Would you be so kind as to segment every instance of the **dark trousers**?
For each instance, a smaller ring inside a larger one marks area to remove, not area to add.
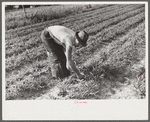
[[[52,77],[59,78],[64,78],[70,75],[70,71],[66,68],[66,55],[65,57],[63,46],[60,45],[56,43],[54,39],[50,36],[48,31],[45,30],[47,29],[44,29],[41,34],[41,38],[43,43],[44,43],[44,46],[47,51],[48,53],[49,51],[49,57],[50,65],[51,69]]]

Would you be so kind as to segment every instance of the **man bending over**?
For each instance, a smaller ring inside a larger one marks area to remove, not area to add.
[[[53,77],[58,78],[64,78],[70,75],[70,70],[71,70],[76,73],[77,77],[81,79],[84,78],[84,75],[79,72],[74,63],[72,60],[72,50],[73,46],[76,47],[77,47],[80,45],[85,46],[89,36],[85,31],[75,32],[72,30],[66,27],[57,25],[58,26],[51,26],[46,28],[42,31],[41,38],[48,55],[49,58],[52,75]]]

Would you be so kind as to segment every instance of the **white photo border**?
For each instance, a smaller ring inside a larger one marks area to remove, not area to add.
[[[2,99],[2,120],[147,120],[148,118],[148,64],[148,12],[148,2],[115,2],[84,2],[79,2],[27,2],[23,2],[23,4],[75,4],[80,4],[84,3],[85,4],[118,4],[145,4],[145,21],[146,27],[145,25],[146,35],[146,77],[146,99],[134,100],[81,100],[87,102],[87,104],[74,104],[74,100],[19,100],[8,100],[10,101],[5,100],[5,5],[9,4],[16,5],[21,3],[19,2],[2,2],[2,56],[2,92],[3,90]]]

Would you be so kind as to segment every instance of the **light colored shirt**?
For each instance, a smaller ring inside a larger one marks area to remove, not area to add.
[[[66,47],[66,45],[71,45],[69,46],[73,47],[75,40],[74,36],[75,38],[75,32],[72,30],[68,28],[63,26],[55,25],[56,26],[51,26],[46,29],[48,30],[49,32],[50,30],[53,35],[54,36],[60,41],[62,45]]]

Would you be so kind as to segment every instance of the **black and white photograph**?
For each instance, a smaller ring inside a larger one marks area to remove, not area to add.
[[[33,114],[30,110],[32,107],[25,104],[36,104],[43,110],[39,112],[46,111],[39,104],[46,102],[46,104],[51,111],[54,109],[54,105],[61,103],[61,107],[64,105],[67,112],[69,106],[73,106],[74,110],[77,107],[81,106],[82,110],[86,108],[93,110],[94,109],[103,107],[107,109],[99,113],[101,113],[110,115],[109,110],[110,103],[113,108],[117,110],[120,109],[119,105],[123,105],[120,101],[134,105],[134,100],[141,103],[137,105],[141,110],[137,108],[133,110],[137,111],[132,113],[132,106],[126,114],[129,118],[126,119],[147,119],[148,91],[148,18],[148,2],[84,2],[79,2],[2,2],[2,19],[3,35],[2,39],[3,73],[3,79],[2,83],[3,89],[3,102],[12,106],[17,104],[18,102],[25,107],[29,107],[29,113]],[[8,118],[6,113],[9,113],[10,119],[20,120],[20,117],[15,114],[15,116],[10,115],[15,111],[18,115],[21,108],[10,107],[5,110],[5,118]],[[72,115],[73,119],[79,119],[86,115],[78,117],[72,114],[69,118],[63,116],[62,119],[66,120],[71,118]],[[121,117],[111,116],[110,119],[125,120],[125,114]],[[39,115],[35,111],[33,119],[39,119]],[[41,117],[47,120],[53,117],[51,116],[45,118]],[[61,120],[61,117],[53,116],[57,120],[57,118]],[[29,119],[23,112],[24,118]],[[105,121],[107,117],[101,116]],[[91,118],[92,119],[100,119],[99,117]],[[91,107],[86,107],[89,103]],[[99,116],[97,112],[94,116]],[[87,115],[93,115],[87,112]],[[84,119],[89,119],[89,117],[85,117]],[[118,105],[118,107],[114,107],[114,105]],[[61,115],[61,112],[56,113]]]

